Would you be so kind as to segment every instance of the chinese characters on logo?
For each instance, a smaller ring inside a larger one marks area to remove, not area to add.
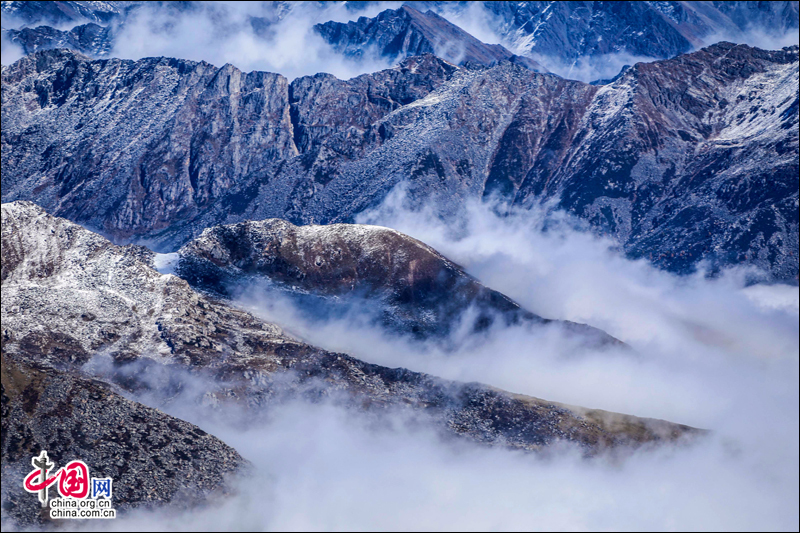
[[[112,478],[90,478],[88,466],[82,461],[78,460],[71,461],[51,475],[47,476],[56,466],[50,461],[46,451],[42,451],[39,456],[32,459],[33,470],[25,477],[23,485],[26,491],[37,494],[42,507],[47,507],[49,498],[48,493],[49,487],[57,482],[57,490],[61,497],[50,500],[50,518],[115,518],[115,510],[111,508],[112,486]]]

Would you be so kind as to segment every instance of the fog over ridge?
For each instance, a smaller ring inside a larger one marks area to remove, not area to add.
[[[112,19],[115,37],[109,57],[128,59],[161,56],[207,62],[219,67],[229,63],[244,71],[264,71],[280,73],[291,80],[297,77],[326,72],[343,79],[391,67],[402,58],[380,57],[376,51],[365,50],[360,60],[340,55],[313,30],[314,24],[331,21],[340,22],[354,21],[360,17],[374,17],[382,11],[399,8],[406,3],[401,1],[384,1],[363,3],[356,8],[348,7],[345,2],[289,2],[273,5],[267,2],[234,2],[194,2],[181,9],[169,4],[145,4],[130,11],[122,20]],[[663,59],[634,53],[624,50],[591,56],[567,58],[520,49],[502,31],[503,22],[480,2],[469,2],[466,6],[445,2],[408,2],[412,7],[424,12],[429,9],[485,43],[503,45],[512,52],[533,59],[553,73],[566,78],[587,82],[612,78],[626,65]],[[694,50],[722,41],[746,44],[765,49],[775,49],[798,44],[798,28],[783,30],[754,23],[743,30],[714,32],[701,38]],[[23,56],[22,48],[4,37],[2,63],[6,66]],[[4,29],[24,28],[25,23],[12,15],[4,18]],[[86,22],[62,22],[49,25],[65,32]],[[443,56],[458,56],[451,43],[437,43]]]
[[[428,372],[446,378],[481,382],[550,400],[665,419],[711,429],[711,434],[693,444],[647,448],[623,456],[586,459],[573,447],[530,455],[445,440],[424,425],[410,423],[403,412],[388,412],[378,419],[327,403],[291,402],[266,412],[264,419],[244,427],[239,414],[223,410],[213,417],[193,404],[172,403],[164,408],[222,438],[255,464],[250,478],[240,481],[238,494],[213,508],[188,514],[165,511],[132,513],[130,527],[155,528],[163,523],[175,528],[326,529],[394,528],[543,530],[552,529],[794,529],[798,521],[798,287],[747,285],[745,272],[730,271],[715,280],[698,275],[681,277],[659,271],[645,262],[625,260],[610,242],[580,230],[565,214],[541,209],[497,214],[491,205],[477,204],[468,207],[463,225],[454,228],[422,210],[407,209],[402,188],[358,221],[391,227],[424,241],[457,262],[483,282],[544,313],[605,327],[632,346],[636,354],[607,350],[580,350],[558,329],[498,328],[453,352],[391,336],[355,316],[311,321],[291,301],[267,286],[245,291],[238,304],[282,326],[289,332],[326,349],[344,351],[370,362]]]
[[[459,530],[799,530],[800,522],[800,289],[797,285],[760,283],[768,276],[754,267],[731,267],[710,276],[711,266],[701,263],[693,274],[677,275],[625,255],[619,244],[558,207],[557,199],[523,208],[490,199],[466,201],[444,217],[440,207],[411,196],[410,176],[379,203],[358,214],[353,222],[392,228],[428,245],[484,284],[543,317],[592,325],[623,341],[626,345],[589,346],[562,324],[494,324],[475,334],[471,314],[447,338],[422,340],[390,332],[376,320],[381,308],[359,299],[344,312],[326,310],[324,303],[296,298],[270,280],[246,277],[207,301],[234,305],[312,346],[390,368],[404,368],[447,380],[482,383],[515,394],[586,408],[664,420],[708,430],[698,439],[590,454],[574,444],[560,443],[531,454],[445,435],[421,414],[403,406],[357,410],[352,396],[302,393],[325,388],[303,382],[293,397],[258,405],[220,401],[211,393],[231,384],[134,353],[132,364],[115,366],[111,353],[94,353],[81,371],[110,383],[112,372],[127,372],[148,387],[120,392],[123,396],[190,422],[235,448],[251,465],[230,483],[232,493],[216,495],[209,506],[185,508],[178,504],[129,510],[115,520],[58,524],[65,530]],[[374,2],[354,12],[341,3],[294,3],[288,10],[260,2],[201,2],[184,11],[159,4],[141,6],[118,26],[111,56],[132,59],[162,55],[278,73],[291,79],[327,71],[342,79],[394,66],[394,61],[368,52],[359,60],[338,55],[312,28],[318,22],[351,20],[401,6],[404,2]],[[555,74],[586,82],[614,77],[625,64],[662,59],[618,52],[571,60],[536,54],[531,56]],[[498,18],[480,3],[440,3],[430,8],[485,43],[512,46],[500,32]],[[754,26],[736,34],[716,33],[703,38],[702,46],[725,40],[773,49],[798,43],[798,30],[776,33]],[[196,296],[180,276],[178,252],[155,254],[153,273],[145,261],[141,268],[158,279],[179,283]],[[23,54],[3,33],[2,65]],[[282,380],[293,383],[294,370],[278,375],[267,393],[280,397]],[[16,527],[4,519],[3,531]],[[254,17],[268,21],[259,29]]]

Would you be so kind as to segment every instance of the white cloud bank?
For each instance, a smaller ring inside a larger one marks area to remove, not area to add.
[[[313,29],[314,24],[332,20],[341,21],[356,18],[342,3],[336,2],[319,7],[313,3],[297,3],[287,8],[267,2],[202,2],[184,10],[147,4],[133,11],[117,32],[111,56],[129,59],[139,59],[144,57],[165,56],[198,61],[203,60],[217,66],[229,63],[244,71],[260,70],[279,73],[291,79],[300,76],[326,72],[345,79],[361,74],[391,67],[389,60],[356,60],[346,58],[335,52]],[[400,2],[379,2],[358,12],[358,16],[373,16],[385,9],[399,6]],[[250,23],[253,17],[266,22],[259,26]]]
[[[298,402],[270,409],[267,418],[243,429],[238,416],[225,411],[214,417],[175,404],[167,408],[225,440],[255,464],[251,478],[238,482],[239,494],[210,508],[188,512],[138,512],[111,527],[142,529],[199,529],[323,530],[386,529],[523,530],[765,530],[796,530],[798,526],[798,380],[798,288],[780,285],[744,287],[742,272],[731,271],[721,278],[677,277],[621,256],[607,242],[575,229],[565,216],[537,210],[512,212],[500,218],[487,205],[471,205],[458,232],[423,210],[412,212],[403,207],[402,190],[362,219],[398,229],[429,243],[488,284],[544,316],[581,321],[603,328],[633,346],[635,353],[581,350],[555,330],[531,333],[522,328],[496,329],[489,337],[453,352],[441,352],[436,346],[404,341],[349,318],[311,323],[275,293],[253,293],[243,304],[325,349],[345,351],[371,362],[423,371],[449,378],[478,381],[551,400],[667,419],[712,430],[711,436],[692,446],[642,450],[623,458],[586,460],[570,448],[545,456],[481,447],[465,442],[445,442],[429,428],[407,425],[400,413],[380,419],[329,405]]]
[[[8,39],[7,35],[4,31],[0,36],[0,64],[4,65],[10,65],[25,55],[22,47]]]

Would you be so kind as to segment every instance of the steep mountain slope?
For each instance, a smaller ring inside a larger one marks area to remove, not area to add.
[[[456,64],[475,63],[488,66],[503,60],[508,60],[538,72],[547,71],[535,61],[514,55],[502,46],[485,44],[432,11],[423,13],[409,6],[405,5],[395,10],[385,10],[374,18],[360,17],[356,22],[341,23],[333,21],[315,25],[315,30],[338,51],[348,56],[363,57],[372,53],[391,58],[402,58],[425,54],[433,54]]]
[[[4,140],[25,139],[21,150],[3,148],[2,163],[10,168],[51,168],[43,189],[19,175],[3,181],[3,187],[28,189],[21,197],[37,197],[42,205],[58,202],[69,210],[94,211],[80,220],[121,238],[169,224],[176,218],[194,217],[198,207],[208,206],[250,172],[274,173],[275,165],[296,155],[289,114],[288,81],[280,75],[264,73],[244,74],[229,65],[219,69],[205,63],[154,58],[137,62],[116,60],[92,62],[72,52],[55,50],[33,54],[17,63],[24,68],[13,75],[19,82],[35,72],[46,73],[47,81],[16,96],[5,93],[7,105],[3,107],[3,127],[8,129]],[[52,133],[42,129],[12,110],[12,106],[21,111],[33,95],[37,106],[55,111],[47,121],[64,135],[47,139]],[[82,86],[93,86],[92,93],[75,99],[73,91]],[[71,156],[59,148],[70,146]],[[31,127],[41,133],[28,136]]]
[[[180,249],[177,273],[193,286],[223,295],[261,279],[269,280],[295,298],[311,300],[316,313],[328,308],[333,315],[356,309],[376,314],[379,321],[392,330],[425,338],[448,336],[461,325],[468,331],[482,331],[497,321],[506,324],[558,324],[591,345],[622,344],[603,332],[582,324],[544,319],[524,309],[507,297],[482,285],[456,265],[425,244],[393,230],[375,226],[339,224],[324,226],[295,226],[283,220],[270,220],[209,228],[203,234]]]
[[[99,24],[106,24],[115,19],[124,18],[127,9],[142,2],[122,1],[3,1],[1,7],[3,17],[30,26],[36,24],[65,25],[63,24],[93,22]]]
[[[525,205],[539,196],[560,196],[562,205],[623,242],[633,257],[647,257],[670,270],[683,272],[702,259],[723,265],[749,263],[771,270],[779,279],[798,280],[798,225],[798,76],[797,47],[781,52],[765,52],[747,47],[720,44],[670,61],[635,65],[612,85],[599,89],[574,135],[564,139],[573,149],[549,168],[533,163],[517,183],[512,172],[503,172],[497,186],[513,192],[515,202]],[[526,150],[517,134],[499,143],[498,154]]]
[[[326,75],[297,79],[292,86],[281,75],[255,72],[246,75],[229,65],[219,69],[205,63],[157,58],[134,62],[117,60],[94,62],[72,52],[55,50],[35,53],[3,71],[3,199],[32,199],[62,214],[80,211],[83,215],[74,219],[119,239],[177,230],[172,225],[177,220],[189,221],[203,215],[218,223],[242,214],[265,185],[282,205],[274,211],[290,210],[295,201],[302,207],[302,190],[293,191],[292,183],[269,179],[298,154],[297,143],[309,153],[317,153],[321,138],[352,137],[358,149],[365,128],[382,116],[428,93],[451,75],[456,69],[433,57],[411,59],[393,69],[343,82]],[[342,141],[326,152],[336,163],[349,146]],[[309,170],[323,180],[322,162],[325,156],[321,154],[307,162],[318,166]],[[30,115],[30,105],[49,110],[43,115]],[[87,95],[75,98],[81,87],[93,87]],[[186,234],[171,240],[182,245]],[[32,77],[42,81],[29,86]],[[51,125],[40,129],[42,121]],[[33,170],[47,168],[43,174]]]
[[[484,2],[484,8],[495,17],[489,20],[508,48],[518,55],[543,56],[568,64],[580,59],[612,53],[623,53],[641,57],[668,58],[694,50],[714,36],[732,38],[741,37],[744,31],[759,30],[764,34],[780,35],[789,30],[798,28],[798,1],[757,2],[560,2],[542,1],[538,2]]]
[[[693,429],[682,426],[621,415],[591,416],[578,409],[509,394],[483,385],[451,382],[402,369],[390,369],[359,361],[343,354],[325,352],[284,335],[280,329],[226,304],[194,292],[186,282],[172,275],[162,275],[149,266],[154,254],[137,246],[119,247],[70,222],[50,216],[30,202],[3,204],[2,306],[3,348],[6,356],[25,364],[76,370],[100,352],[111,360],[112,369],[103,374],[131,391],[154,388],[147,376],[154,368],[177,375],[176,379],[204,378],[203,395],[206,405],[218,402],[239,402],[245,406],[268,406],[292,397],[325,398],[378,413],[398,408],[432,423],[444,433],[460,435],[482,442],[532,450],[564,439],[579,444],[592,454],[607,446],[677,438]]]
[[[108,385],[98,380],[9,357],[2,353],[2,486],[3,518],[13,520],[17,526],[32,526],[41,523],[39,500],[23,490],[23,479],[31,470],[31,459],[45,449],[58,468],[75,459],[84,460],[94,477],[111,477],[113,481],[113,506],[122,512],[133,507],[160,505],[172,502],[184,506],[220,496],[226,490],[227,476],[241,473],[247,462],[233,449],[198,427],[122,397]],[[25,360],[36,358],[33,354]]]
[[[41,26],[34,28],[25,28],[18,30],[9,30],[3,29],[4,38],[8,38],[12,42],[20,45],[26,54],[40,50],[58,48],[68,48],[90,56],[99,57],[107,56],[111,49],[113,37],[112,31],[109,27],[105,27],[92,23],[76,26],[68,31],[63,31],[47,26]]]
[[[351,221],[356,214],[379,203],[396,184],[406,182],[411,203],[436,200],[442,215],[454,216],[467,198],[499,197],[525,207],[546,198],[558,198],[561,206],[589,221],[597,230],[615,237],[631,255],[647,257],[669,269],[684,273],[705,259],[715,265],[753,264],[786,281],[797,281],[798,47],[771,52],[723,43],[670,60],[633,66],[612,84],[600,87],[531,72],[508,62],[489,68],[457,68],[431,56],[406,60],[399,67],[341,82],[327,75],[299,78],[290,84],[282,76],[178,60],[94,61],[66,51],[37,52],[3,69],[2,146],[2,200],[31,199],[60,215],[98,229],[116,240],[143,239],[163,251],[173,251],[211,225],[277,217],[303,223]]]

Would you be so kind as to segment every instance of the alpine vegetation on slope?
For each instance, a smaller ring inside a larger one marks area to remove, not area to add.
[[[402,369],[391,369],[362,362],[346,355],[323,351],[285,335],[280,328],[192,290],[186,282],[172,275],[162,275],[151,267],[153,253],[139,246],[119,247],[66,220],[50,216],[30,202],[3,203],[3,298],[2,315],[4,356],[26,364],[60,368],[66,371],[82,368],[96,354],[110,360],[113,370],[106,373],[119,385],[133,391],[149,388],[138,369],[156,367],[181,369],[214,382],[202,390],[205,403],[238,402],[245,406],[265,406],[290,398],[337,398],[349,405],[383,411],[389,408],[405,409],[429,420],[445,434],[462,435],[477,441],[533,450],[560,441],[575,442],[592,454],[608,446],[674,439],[695,431],[684,426],[620,415],[579,415],[580,410],[503,392],[480,384],[451,382]]]
[[[45,348],[57,350],[61,338],[41,336],[42,344],[32,344],[22,348],[27,353],[7,356],[5,352],[6,337],[4,328],[2,363],[2,508],[4,521],[8,517],[18,526],[30,526],[41,521],[39,500],[23,490],[23,479],[30,471],[32,458],[45,449],[56,465],[60,466],[77,457],[86,462],[98,477],[113,478],[114,507],[122,512],[138,507],[170,504],[182,507],[217,498],[228,489],[228,476],[241,475],[248,463],[232,448],[196,426],[125,398],[101,381],[34,362]]]
[[[37,52],[3,69],[2,142],[2,200],[31,199],[54,213],[99,230],[118,242],[145,241],[162,250],[174,250],[210,226],[252,219],[283,218],[296,223],[351,222],[356,214],[379,203],[398,183],[407,182],[410,202],[436,198],[444,215],[454,216],[468,198],[499,198],[524,207],[550,198],[618,241],[633,257],[644,257],[671,271],[688,272],[703,260],[714,266],[751,263],[778,280],[796,281],[798,273],[798,54],[797,47],[771,52],[723,43],[675,59],[633,66],[612,84],[599,87],[532,72],[505,61],[491,68],[459,68],[431,56],[408,59],[395,68],[341,82],[327,74],[288,81],[278,74],[243,73],[229,65],[219,69],[204,63],[164,59],[93,61],[67,50]]]
[[[590,345],[622,344],[603,332],[582,324],[548,320],[529,312],[507,297],[482,285],[461,268],[421,242],[388,228],[364,225],[337,224],[325,226],[295,226],[283,220],[272,219],[206,229],[201,236],[181,248],[176,273],[195,287],[225,296],[236,296],[235,292],[262,279],[272,282],[283,291],[306,303],[312,312],[341,314],[347,310],[372,310],[378,320],[392,331],[412,334],[420,339],[449,336],[461,326],[468,332],[486,331],[496,320],[503,324],[558,324]]]

